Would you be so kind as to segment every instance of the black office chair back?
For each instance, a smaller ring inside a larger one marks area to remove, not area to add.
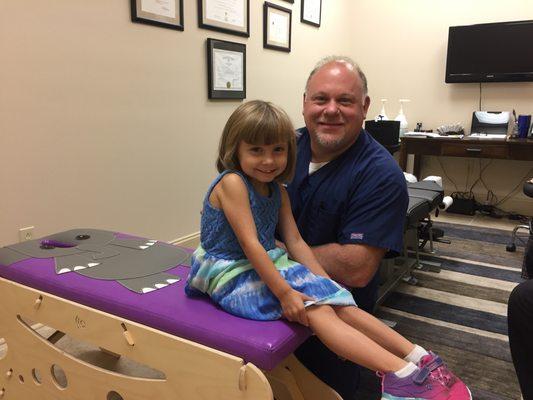
[[[366,120],[365,123],[365,129],[370,133],[372,137],[387,149],[392,154],[400,148],[399,141],[400,125],[400,121],[382,121]]]

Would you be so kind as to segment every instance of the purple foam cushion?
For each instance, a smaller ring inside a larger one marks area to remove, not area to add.
[[[129,290],[117,282],[90,278],[74,273],[56,275],[53,258],[43,259],[30,258],[7,266],[0,265],[0,276],[27,286],[106,312],[143,324],[151,327],[237,356],[265,370],[271,370],[310,336],[310,331],[303,326],[283,321],[255,321],[243,319],[229,314],[220,309],[207,298],[190,298],[185,295],[184,288],[189,268],[184,266],[178,266],[165,272],[179,276],[181,280],[177,283],[142,295]],[[131,236],[123,234],[115,234],[120,238],[126,238]]]

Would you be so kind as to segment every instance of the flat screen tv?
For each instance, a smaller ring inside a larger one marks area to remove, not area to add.
[[[445,83],[471,82],[516,82],[533,81],[533,20],[493,23],[449,27]]]

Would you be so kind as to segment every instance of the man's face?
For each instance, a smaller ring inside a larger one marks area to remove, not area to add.
[[[333,159],[342,153],[355,142],[362,127],[370,102],[369,96],[363,96],[363,85],[358,73],[347,64],[343,62],[332,62],[324,66],[311,77],[304,97],[303,110],[304,119],[311,136],[311,143],[313,154],[313,161],[327,161]]]

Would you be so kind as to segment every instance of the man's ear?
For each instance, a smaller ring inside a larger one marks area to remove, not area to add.
[[[304,109],[306,97],[306,93],[304,91],[302,98],[302,116],[304,112],[303,109],[304,111]]]
[[[365,96],[363,108],[364,108],[364,117],[366,120],[366,116],[371,102],[369,95]]]

